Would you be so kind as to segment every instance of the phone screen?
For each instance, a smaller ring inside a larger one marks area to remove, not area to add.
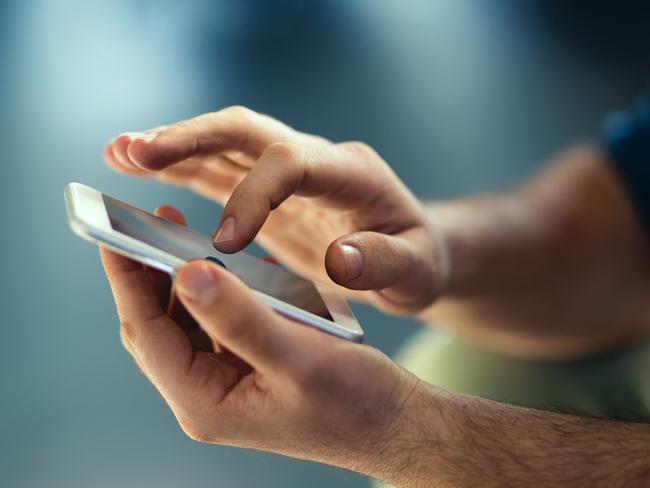
[[[249,286],[254,289],[331,321],[333,320],[320,294],[313,283],[298,276],[281,266],[272,264],[246,253],[224,254],[215,250],[209,237],[187,228],[161,218],[106,195],[102,195],[111,226],[115,231],[138,240],[187,261],[199,258],[215,259],[240,278]]]

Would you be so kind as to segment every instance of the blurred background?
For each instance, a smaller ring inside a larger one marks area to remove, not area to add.
[[[166,406],[121,348],[113,303],[94,248],[73,235],[67,227],[62,194],[64,184],[77,180],[148,209],[170,202],[185,210],[191,226],[208,233],[216,223],[221,208],[185,191],[112,173],[100,160],[103,143],[121,131],[144,129],[238,103],[265,112],[301,129],[337,140],[360,139],[374,146],[417,194],[424,198],[444,198],[501,188],[524,180],[551,155],[572,142],[597,139],[602,116],[609,110],[626,107],[648,86],[650,37],[646,1],[598,2],[583,0],[402,0],[218,0],[152,1],[0,0],[0,81],[1,245],[4,279],[0,282],[3,314],[0,348],[0,486],[6,487],[289,487],[364,487],[367,479],[336,469],[262,453],[196,444],[184,437]],[[391,354],[418,325],[411,321],[386,317],[368,308],[355,306],[370,343]]]

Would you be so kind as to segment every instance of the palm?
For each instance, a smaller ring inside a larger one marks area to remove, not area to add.
[[[260,244],[271,253],[295,271],[312,279],[323,281],[327,277],[323,263],[323,257],[329,244],[337,238],[341,236],[356,230],[350,221],[340,210],[329,208],[324,204],[318,201],[308,200],[298,197],[293,197],[282,206],[275,210],[267,221],[259,235]]]

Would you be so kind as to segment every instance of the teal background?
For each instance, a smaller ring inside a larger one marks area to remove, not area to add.
[[[266,112],[296,127],[337,140],[362,139],[375,147],[419,196],[439,199],[504,187],[528,177],[551,154],[574,141],[596,139],[602,114],[611,109],[626,107],[648,84],[648,12],[643,2],[539,1],[422,0],[240,1],[152,1],[15,0],[0,2],[0,215],[3,226],[0,245],[4,275],[0,283],[3,310],[0,349],[0,487],[220,487],[367,487],[365,478],[336,469],[262,453],[193,443],[181,433],[168,409],[120,346],[114,307],[94,247],[73,236],[66,225],[62,195],[64,184],[78,180],[148,209],[170,202],[186,211],[191,226],[208,233],[216,223],[220,208],[185,191],[112,173],[101,161],[102,144],[121,131],[143,129],[238,103]],[[386,317],[364,306],[354,307],[367,332],[368,342],[391,354],[418,325],[409,320]]]

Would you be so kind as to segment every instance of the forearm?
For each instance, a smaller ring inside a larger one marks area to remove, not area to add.
[[[572,355],[576,349],[594,350],[616,338],[623,341],[639,332],[650,317],[646,297],[650,291],[649,246],[624,189],[603,155],[593,148],[579,148],[566,153],[529,184],[511,193],[427,205],[434,228],[446,245],[450,263],[449,281],[442,299],[421,314],[423,319],[451,325],[460,332],[524,355],[536,354],[540,350],[559,356]]]
[[[410,398],[394,428],[390,446],[384,453],[386,470],[378,475],[398,487],[463,486],[568,486],[577,487],[608,486],[643,486],[650,481],[650,425],[576,417],[505,405],[475,397],[453,394],[422,382]]]

